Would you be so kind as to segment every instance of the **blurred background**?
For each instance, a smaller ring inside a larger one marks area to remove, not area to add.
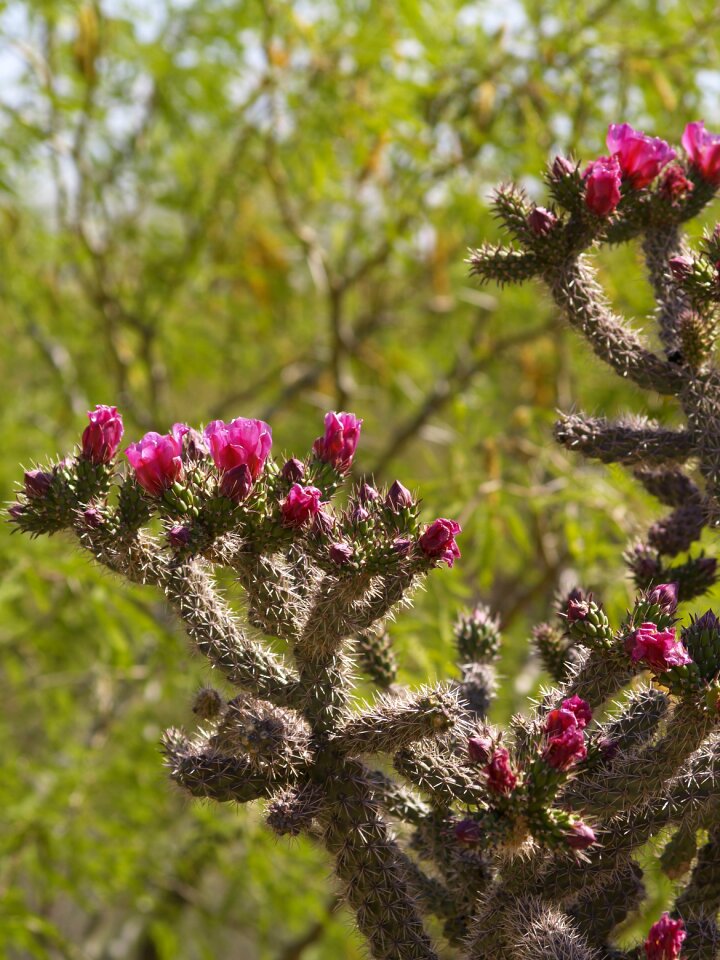
[[[22,467],[72,448],[94,403],[118,404],[125,416],[127,440],[174,422],[251,416],[271,421],[277,451],[305,452],[328,409],[349,409],[366,419],[357,469],[422,491],[426,519],[443,514],[463,522],[462,562],[431,577],[427,590],[393,628],[405,682],[453,675],[452,625],[459,608],[482,597],[499,611],[504,624],[503,685],[493,719],[506,720],[544,680],[526,642],[532,623],[547,616],[557,585],[591,587],[618,613],[630,594],[620,555],[628,537],[652,519],[649,501],[620,471],[582,463],[552,445],[555,409],[636,410],[673,422],[673,406],[641,396],[599,365],[562,326],[538,287],[480,290],[467,278],[466,248],[498,233],[486,203],[494,184],[515,177],[539,200],[542,165],[558,151],[588,158],[603,152],[607,123],[622,120],[677,143],[686,121],[703,117],[711,130],[720,127],[717,4],[706,0],[495,1],[257,0],[8,0],[0,5],[1,496],[10,500]],[[259,811],[189,803],[167,783],[157,744],[166,725],[191,723],[190,696],[209,675],[154,592],[130,589],[92,567],[65,539],[30,541],[0,525],[0,954],[11,958],[317,960],[366,956],[344,912],[336,908],[324,855],[303,842],[280,842],[264,830]],[[615,304],[642,324],[652,306],[635,249],[622,249],[603,258],[603,279]],[[659,883],[651,909],[668,893]]]

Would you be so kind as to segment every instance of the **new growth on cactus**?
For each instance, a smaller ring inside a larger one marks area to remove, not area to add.
[[[399,686],[387,623],[434,568],[457,561],[460,525],[447,517],[422,525],[417,498],[397,480],[387,491],[347,480],[363,423],[351,413],[330,413],[310,455],[277,462],[271,454],[271,428],[259,420],[214,421],[201,433],[181,423],[129,445],[125,471],[115,466],[124,427],[114,406],[91,411],[79,453],[28,471],[9,518],[19,530],[34,535],[67,531],[100,563],[128,580],[161,588],[195,646],[218,672],[219,686],[200,690],[192,707],[200,725],[192,732],[170,729],[163,740],[170,777],[193,796],[229,803],[264,802],[268,826],[280,836],[306,834],[326,848],[345,897],[376,959],[410,960],[456,954],[469,960],[619,960],[720,959],[720,620],[710,611],[680,627],[679,605],[706,592],[716,580],[716,561],[691,549],[720,516],[720,374],[712,361],[720,293],[720,231],[709,232],[694,255],[681,239],[680,226],[710,202],[720,178],[720,139],[695,122],[683,134],[684,154],[623,124],[610,126],[607,155],[584,166],[558,157],[545,175],[551,199],[541,208],[512,185],[498,190],[495,206],[515,245],[479,248],[471,257],[473,273],[485,282],[543,281],[560,310],[603,362],[639,387],[675,397],[685,425],[679,429],[639,420],[567,415],[556,427],[556,440],[588,457],[625,465],[670,512],[625,554],[638,594],[622,622],[612,623],[597,598],[576,588],[531,638],[554,684],[504,731],[488,722],[501,635],[498,619],[482,604],[457,619],[458,677],[414,692]],[[638,238],[655,295],[660,350],[654,350],[607,304],[587,250]],[[679,884],[673,905],[630,952],[619,949],[614,932],[641,904],[646,893],[636,852],[655,837],[664,840],[661,867]],[[379,688],[375,700],[359,707],[353,700],[353,672],[359,669]],[[240,586],[242,619],[217,584],[223,570]],[[287,662],[272,647],[273,637],[287,644]]]

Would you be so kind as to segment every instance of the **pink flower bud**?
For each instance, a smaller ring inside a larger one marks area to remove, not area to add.
[[[209,455],[209,450],[204,441],[203,435],[197,430],[187,427],[183,439],[183,460],[187,462],[196,462],[201,461]]]
[[[414,504],[414,500],[409,490],[396,479],[391,486],[388,492],[385,503],[393,511],[398,512],[403,509],[412,507]]]
[[[571,175],[574,173],[577,167],[571,160],[562,156],[556,156],[551,167],[551,174],[554,179],[559,180]]]
[[[94,507],[89,507],[83,511],[83,519],[87,526],[93,529],[100,528],[103,524],[103,518],[99,510]]]
[[[556,708],[549,712],[546,718],[544,728],[545,732],[551,736],[559,735],[569,729],[576,729],[578,725],[576,716],[574,712],[570,710],[561,708]]]
[[[668,260],[668,265],[674,279],[678,282],[682,282],[691,276],[693,272],[693,260],[686,256],[679,255],[673,257]]]
[[[478,763],[487,764],[493,753],[494,745],[492,740],[488,737],[475,736],[468,739],[468,755],[471,762]]]
[[[676,152],[661,138],[653,138],[633,129],[628,123],[610,125],[607,136],[607,146],[609,151],[619,162],[623,176],[636,190],[644,187],[654,180],[662,168],[675,158]]]
[[[174,525],[169,530],[167,534],[167,539],[172,546],[177,549],[182,549],[187,546],[190,540],[190,529],[184,525]]]
[[[478,842],[481,837],[481,832],[479,824],[475,821],[471,819],[464,819],[456,823],[454,827],[454,833],[456,840],[462,843],[473,844]]]
[[[603,760],[607,762],[612,760],[619,753],[619,743],[615,740],[609,737],[603,737],[598,741],[597,745]]]
[[[590,599],[577,599],[571,598],[568,602],[566,612],[566,616],[569,623],[582,622],[588,619],[590,612]]]
[[[443,518],[439,518],[429,525],[420,537],[418,542],[422,551],[427,557],[440,559],[452,567],[455,559],[461,556],[460,551],[455,542],[455,538],[461,531],[460,525],[455,521]]]
[[[704,179],[712,184],[720,183],[720,135],[712,134],[704,129],[704,121],[695,121],[687,125],[682,136],[681,143],[686,152],[691,163],[699,172]]]
[[[644,947],[647,960],[679,960],[683,943],[687,936],[682,918],[674,921],[666,911],[661,917],[651,928]]]
[[[110,462],[116,454],[122,438],[124,430],[122,418],[115,406],[96,405],[95,410],[88,412],[89,425],[85,429],[82,435],[82,456],[93,463],[98,464],[104,464]]]
[[[651,603],[659,607],[662,612],[668,615],[672,615],[676,611],[678,603],[678,590],[679,586],[677,582],[660,584],[650,590],[647,596],[647,600]]]
[[[290,458],[283,466],[281,472],[283,479],[292,483],[298,483],[304,478],[305,472],[305,466],[302,461],[296,458]]]
[[[566,699],[562,703],[562,709],[571,712],[575,715],[579,729],[584,729],[590,722],[592,718],[592,710],[589,704],[583,699],[576,694],[571,697]]]
[[[330,536],[335,530],[335,519],[321,508],[314,517],[312,526],[314,531],[322,536]]]
[[[566,771],[587,757],[587,751],[582,730],[575,725],[549,738],[542,755],[545,762],[555,770]]]
[[[31,499],[41,499],[48,493],[52,484],[53,474],[38,469],[34,469],[25,472],[24,477],[24,491],[27,497]]]
[[[571,849],[578,850],[584,850],[596,843],[596,836],[592,828],[580,822],[571,825],[570,831],[566,836],[566,843]]]
[[[378,500],[380,495],[377,490],[369,484],[363,482],[358,491],[358,498],[361,503],[366,504]]]
[[[653,672],[662,673],[675,666],[682,666],[693,662],[682,643],[676,636],[675,628],[659,631],[655,623],[645,622],[625,639],[625,649],[634,663],[644,661]]]
[[[253,481],[249,466],[246,464],[241,464],[231,469],[226,471],[222,475],[220,486],[220,493],[235,503],[239,504],[247,498],[253,487]]]
[[[349,470],[358,444],[361,427],[363,421],[351,413],[343,412],[339,413],[327,412],[324,423],[325,428],[324,435],[316,439],[313,446],[313,450],[318,459],[331,465],[339,472],[343,473]]]
[[[170,487],[182,474],[182,439],[184,433],[181,425],[174,425],[171,432],[165,436],[152,431],[146,434],[140,441],[130,445],[126,451],[126,455],[135,472],[136,481],[152,496],[159,496]]]
[[[396,537],[392,544],[392,550],[400,556],[407,556],[410,552],[414,542],[408,537]]]
[[[544,236],[548,235],[556,223],[558,219],[555,214],[543,207],[537,206],[531,212],[528,217],[528,225],[533,233],[539,236]]]
[[[213,421],[206,426],[204,434],[209,446],[211,455],[217,468],[223,472],[245,464],[250,471],[253,482],[261,474],[272,444],[272,432],[268,424],[262,421],[242,418],[237,418],[228,423],[219,420]]]
[[[20,519],[25,512],[26,507],[19,503],[13,503],[8,509],[8,513],[12,519],[16,521]]]
[[[291,488],[286,498],[281,502],[281,511],[283,522],[286,526],[293,527],[300,526],[320,512],[320,499],[322,495],[321,491],[313,486],[304,487],[296,483]]]
[[[586,184],[585,203],[589,210],[597,216],[606,217],[615,210],[621,198],[620,186],[621,182],[621,170],[617,159],[613,157],[601,157],[587,165],[583,177]]]
[[[348,544],[344,542],[338,542],[330,545],[329,550],[330,559],[338,566],[343,566],[348,563],[352,557],[354,552],[352,547]]]
[[[487,776],[487,787],[493,792],[505,795],[509,794],[516,787],[517,777],[511,768],[507,749],[503,747],[497,747],[490,761],[484,771]]]
[[[667,200],[674,201],[689,193],[694,189],[694,185],[691,181],[687,179],[683,170],[679,165],[673,164],[664,171],[660,188],[660,192]]]
[[[370,515],[368,511],[361,505],[357,504],[350,513],[350,519],[355,524],[361,523],[368,520]]]

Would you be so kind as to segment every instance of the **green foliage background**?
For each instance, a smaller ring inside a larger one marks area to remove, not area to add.
[[[10,500],[20,466],[68,450],[78,438],[88,406],[116,402],[125,414],[128,438],[181,419],[197,425],[214,417],[259,416],[272,420],[276,449],[305,451],[328,408],[350,408],[366,419],[358,469],[421,489],[427,514],[461,519],[463,559],[452,572],[441,572],[393,630],[407,682],[452,672],[451,626],[458,606],[482,596],[500,609],[507,635],[496,719],[507,718],[543,680],[526,642],[531,624],[547,614],[554,589],[580,579],[620,610],[629,595],[619,555],[628,536],[651,517],[648,502],[621,473],[579,463],[550,442],[555,409],[577,403],[592,411],[638,410],[672,421],[672,410],[657,399],[642,398],[599,367],[561,326],[537,288],[480,292],[466,279],[466,248],[497,232],[486,203],[492,184],[518,176],[537,195],[542,166],[556,151],[601,154],[607,122],[623,119],[676,142],[686,121],[702,116],[718,129],[718,63],[713,2],[619,2],[404,0],[263,0],[8,0],[0,5],[0,284],[2,303],[0,490]],[[190,805],[167,784],[157,744],[164,726],[190,722],[188,700],[208,674],[152,592],[127,589],[92,567],[63,540],[29,542],[3,527],[0,533],[0,753],[0,954],[15,958],[262,958],[322,960],[365,955],[343,911],[336,911],[323,856],[304,843],[279,843],[264,830],[259,812]],[[606,258],[604,277],[617,306],[642,320],[651,307],[635,251],[620,250]],[[653,894],[653,909],[668,891],[660,884]]]

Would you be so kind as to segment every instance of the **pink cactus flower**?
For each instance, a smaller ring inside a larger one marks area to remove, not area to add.
[[[583,175],[586,184],[585,199],[585,204],[591,212],[600,217],[606,217],[615,210],[621,198],[621,169],[616,157],[601,157],[587,165]]]
[[[517,776],[513,771],[510,765],[509,752],[505,747],[497,747],[485,769],[487,777],[487,786],[492,792],[504,795],[510,794],[517,784]]]
[[[646,186],[653,181],[658,174],[677,154],[663,139],[650,137],[633,129],[628,123],[609,125],[606,143],[609,151],[618,160],[624,179],[628,180],[635,190]]]
[[[489,737],[479,736],[475,736],[468,739],[468,757],[471,762],[487,764],[492,756],[494,746],[493,742]]]
[[[681,143],[686,152],[691,163],[699,172],[703,179],[712,184],[720,183],[720,135],[711,133],[705,129],[703,121],[695,121],[687,125],[682,136]]]
[[[152,496],[159,496],[181,477],[183,472],[182,457],[182,439],[189,428],[182,424],[175,424],[167,435],[161,435],[152,431],[148,433],[139,441],[129,446],[126,451],[126,455],[135,472],[136,481]]]
[[[312,485],[304,487],[296,483],[291,488],[286,498],[281,502],[281,512],[284,525],[291,527],[297,527],[316,516],[320,511],[320,501],[322,494],[320,490]]]
[[[351,413],[343,412],[328,412],[325,417],[324,424],[325,428],[323,436],[316,439],[313,445],[313,450],[318,459],[332,465],[339,472],[343,473],[348,471],[352,463],[359,439],[361,427],[363,421]]]
[[[542,755],[544,760],[554,769],[561,771],[566,771],[587,757],[587,750],[582,730],[576,726],[572,726],[557,734],[549,737]]]
[[[674,628],[660,631],[654,623],[646,622],[626,638],[625,648],[634,663],[644,661],[653,672],[662,673],[673,667],[692,663],[692,659],[677,636]]]
[[[111,461],[117,452],[124,432],[122,417],[114,406],[96,405],[95,410],[88,412],[89,423],[82,435],[82,454],[83,458],[95,464],[105,464]]]
[[[685,175],[682,167],[677,164],[674,164],[666,168],[663,174],[660,189],[661,194],[667,199],[671,201],[676,200],[693,191],[694,185]]]
[[[683,942],[687,936],[682,918],[674,921],[666,911],[661,917],[651,928],[647,939],[644,945],[647,960],[676,960],[680,958]]]
[[[596,836],[592,828],[581,822],[573,824],[565,839],[567,844],[571,849],[578,850],[584,850],[596,843]]]
[[[221,420],[214,420],[206,426],[204,433],[212,457],[217,468],[222,471],[229,471],[238,466],[247,465],[253,481],[261,474],[272,444],[272,432],[268,424],[259,420],[237,418],[228,423]]]
[[[541,206],[537,206],[531,212],[528,217],[528,225],[533,233],[538,236],[547,236],[557,222],[558,218],[554,213]]]
[[[412,507],[415,502],[409,490],[399,481],[395,479],[388,492],[385,503],[393,511],[398,512],[403,509]]]
[[[449,567],[453,566],[455,559],[462,556],[454,538],[462,531],[460,525],[455,521],[444,518],[439,518],[429,525],[419,539],[419,545],[426,557],[437,558],[447,563]]]
[[[545,732],[550,736],[560,735],[569,729],[576,729],[578,726],[577,717],[573,711],[563,708],[555,708],[547,716],[545,723]]]
[[[577,725],[580,729],[584,729],[590,722],[592,718],[592,710],[589,704],[583,699],[576,694],[571,697],[566,699],[562,703],[562,709],[573,713],[577,721]]]

